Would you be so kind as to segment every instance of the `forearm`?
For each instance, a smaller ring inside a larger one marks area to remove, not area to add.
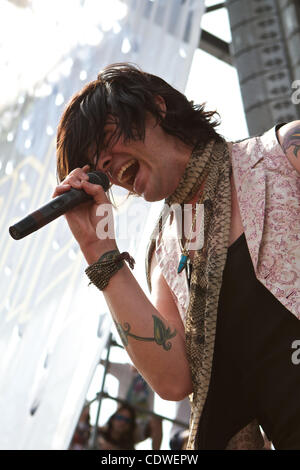
[[[184,398],[191,390],[190,374],[185,349],[185,338],[175,325],[166,321],[150,302],[126,265],[111,279],[109,285],[104,291],[104,295],[125,347],[133,362],[149,384],[163,399],[178,400]]]
[[[108,285],[103,292],[106,301],[125,347],[134,364],[149,384],[162,398],[176,401],[181,399],[191,392],[191,383],[190,372],[185,350],[185,344],[184,329],[171,321],[167,321],[150,302],[125,263],[124,267],[117,272],[110,280]],[[85,256],[90,263],[95,261],[94,257],[90,254]]]

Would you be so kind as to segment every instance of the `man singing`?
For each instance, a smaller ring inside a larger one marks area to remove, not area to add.
[[[188,449],[258,449],[263,447],[259,424],[277,449],[300,449],[300,367],[292,360],[293,346],[300,335],[300,121],[278,125],[261,136],[234,143],[227,142],[217,132],[213,113],[188,101],[185,96],[157,77],[128,64],[114,64],[101,71],[96,80],[87,85],[71,99],[62,116],[57,134],[57,166],[60,182],[53,195],[60,195],[72,187],[86,191],[94,199],[68,212],[66,218],[88,264],[86,272],[90,280],[102,291],[127,351],[138,370],[153,389],[164,399],[178,401],[192,393],[192,408]],[[134,264],[128,252],[120,254],[114,238],[99,237],[97,207],[104,204],[112,212],[111,203],[101,187],[88,182],[87,172],[92,169],[106,172],[111,184],[120,186],[150,202],[164,200],[168,206],[190,204],[194,208],[190,224],[192,236],[180,233],[173,244],[164,236],[167,231],[178,232],[177,217],[162,217],[155,230],[155,239],[150,243],[147,255],[148,278],[154,300],[151,304],[125,263]],[[192,230],[198,217],[203,217],[204,243],[194,250]],[[202,204],[205,210],[200,214],[196,209]]]

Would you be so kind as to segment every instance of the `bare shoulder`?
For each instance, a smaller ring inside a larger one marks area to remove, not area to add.
[[[300,173],[300,120],[296,120],[289,123],[279,128],[277,134],[278,140],[280,144],[288,159],[294,168]]]

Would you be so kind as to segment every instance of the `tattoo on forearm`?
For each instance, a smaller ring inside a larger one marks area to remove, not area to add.
[[[175,337],[177,333],[176,329],[171,333],[171,329],[166,327],[161,319],[154,315],[153,314],[154,328],[154,337],[144,337],[138,336],[130,332],[131,327],[128,323],[124,323],[124,327],[119,323],[115,323],[116,327],[125,348],[128,344],[128,337],[132,337],[136,340],[147,342],[154,342],[159,345],[163,347],[163,349],[167,351],[171,349],[172,345],[169,340],[174,337]]]
[[[300,126],[296,126],[298,127],[294,127],[288,131],[283,140],[283,144],[282,146],[284,151],[286,152],[291,148],[293,148],[293,153],[297,159],[300,154],[297,153],[300,152]]]

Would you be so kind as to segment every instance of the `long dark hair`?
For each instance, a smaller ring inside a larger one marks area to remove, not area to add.
[[[214,111],[208,112],[204,110],[204,105],[196,105],[162,79],[154,75],[144,72],[134,65],[126,63],[118,63],[105,67],[98,75],[97,80],[90,82],[80,91],[72,97],[62,116],[58,127],[57,138],[57,172],[59,180],[63,180],[71,170],[77,167],[81,167],[89,163],[87,154],[93,145],[99,158],[100,151],[117,141],[121,135],[125,142],[130,140],[145,139],[145,127],[146,113],[150,112],[166,133],[173,135],[192,147],[199,141],[205,143],[212,138],[222,140],[214,128],[220,123],[211,119],[218,113]],[[104,126],[109,122],[117,123],[116,130],[108,142],[104,142]],[[166,106],[166,112],[163,116],[156,96],[160,96],[164,99]]]
[[[134,408],[127,404],[122,404],[117,410],[109,419],[104,429],[103,429],[98,433],[102,434],[106,441],[110,442],[118,447],[123,450],[133,450],[135,441],[134,438],[134,434],[136,426],[136,414]],[[117,441],[112,438],[112,431],[113,421],[115,417],[123,410],[129,411],[130,415],[130,422],[129,428],[123,436]]]

